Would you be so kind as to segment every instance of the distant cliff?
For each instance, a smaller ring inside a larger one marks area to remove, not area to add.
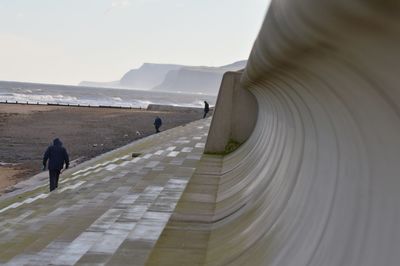
[[[150,89],[162,83],[166,76],[168,72],[184,67],[183,65],[166,64],[162,64],[144,63],[141,67],[137,69],[133,69],[124,74],[120,80],[109,82],[101,82],[83,81],[79,83],[79,86],[99,87],[118,88],[127,88],[146,89]]]
[[[213,94],[217,94],[219,86],[221,82],[224,71],[217,69],[185,67],[180,69],[171,71],[167,74],[164,81],[159,85],[153,88],[152,90],[168,91],[183,92],[196,93]]]
[[[101,87],[128,88],[147,89],[174,92],[198,93],[211,94],[217,94],[224,73],[228,71],[236,71],[245,68],[247,61],[239,61],[232,64],[220,67],[203,67],[189,66],[170,64],[159,64],[145,63],[140,68],[131,70],[124,75],[120,81],[106,82],[97,82],[83,81],[78,85],[82,86]]]
[[[153,88],[153,90],[157,90],[175,92],[200,93],[209,94],[217,94],[221,83],[222,78],[224,73],[228,71],[236,71],[245,68],[247,61],[241,61],[228,65],[220,67],[183,67],[177,70],[169,71],[164,80],[161,84]]]
[[[162,82],[169,71],[171,71],[182,68],[182,65],[164,64],[157,64],[145,63],[138,69],[133,69],[128,72],[121,78],[120,83],[121,86],[136,88],[149,89],[154,87],[158,85]]]

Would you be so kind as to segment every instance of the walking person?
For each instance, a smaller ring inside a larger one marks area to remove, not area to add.
[[[204,101],[205,106],[204,107],[204,114],[203,119],[207,117],[206,116],[209,111],[209,103],[208,105],[207,101]]]
[[[61,141],[57,138],[53,140],[53,145],[49,146],[46,151],[43,157],[43,170],[47,169],[46,168],[47,161],[49,161],[48,164],[50,187],[50,191],[52,191],[58,187],[58,182],[60,173],[63,168],[65,162],[65,169],[68,169],[69,165],[69,158],[68,154],[66,150],[63,146]]]
[[[162,122],[161,118],[157,116],[154,122],[155,130],[156,128],[156,133],[159,133],[160,132],[159,128],[161,127],[162,123]]]

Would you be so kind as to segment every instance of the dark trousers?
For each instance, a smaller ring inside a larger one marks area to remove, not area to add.
[[[207,117],[206,116],[208,112],[209,111],[204,111],[204,114],[203,119]]]
[[[161,127],[157,125],[155,125],[156,133],[159,133],[160,132],[159,128]]]
[[[50,191],[52,191],[58,187],[58,183],[60,172],[60,170],[49,170],[50,187]]]

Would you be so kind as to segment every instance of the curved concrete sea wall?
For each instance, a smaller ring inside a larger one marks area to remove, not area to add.
[[[224,74],[220,88],[216,106],[218,106],[217,110],[213,113],[213,118],[208,136],[207,143],[205,149],[205,153],[224,153],[229,142],[233,141],[237,143],[242,143],[246,141],[252,132],[256,123],[257,113],[257,102],[253,94],[248,90],[243,88],[240,81],[241,80],[242,72],[228,72]]]
[[[194,262],[207,265],[352,266],[400,266],[400,18],[400,2],[377,0],[354,1],[344,0],[277,0],[272,3],[250,56],[249,62],[242,77],[242,86],[254,95],[258,104],[257,122],[251,136],[234,152],[225,156],[205,155],[150,259],[148,263]],[[159,255],[167,254],[167,250],[176,252],[173,258],[155,258]],[[210,135],[207,145],[217,142],[218,132]],[[215,125],[223,118],[214,116],[211,131],[215,130]],[[214,113],[218,114],[223,99],[219,99]]]

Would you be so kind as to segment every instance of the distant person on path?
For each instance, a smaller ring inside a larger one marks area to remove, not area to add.
[[[204,114],[203,119],[207,117],[206,116],[209,111],[209,103],[208,105],[207,101],[204,101],[205,106],[204,107]]]
[[[65,162],[65,169],[68,169],[69,165],[69,157],[66,149],[62,146],[62,142],[57,138],[53,140],[53,145],[49,146],[46,151],[43,158],[43,170],[47,169],[46,168],[47,160],[49,161],[48,165],[50,184],[50,191],[52,191],[58,187],[58,182],[60,173],[63,168]]]
[[[162,123],[162,122],[161,118],[157,116],[154,122],[155,130],[156,128],[156,133],[159,133],[160,132],[159,128],[161,127]]]

